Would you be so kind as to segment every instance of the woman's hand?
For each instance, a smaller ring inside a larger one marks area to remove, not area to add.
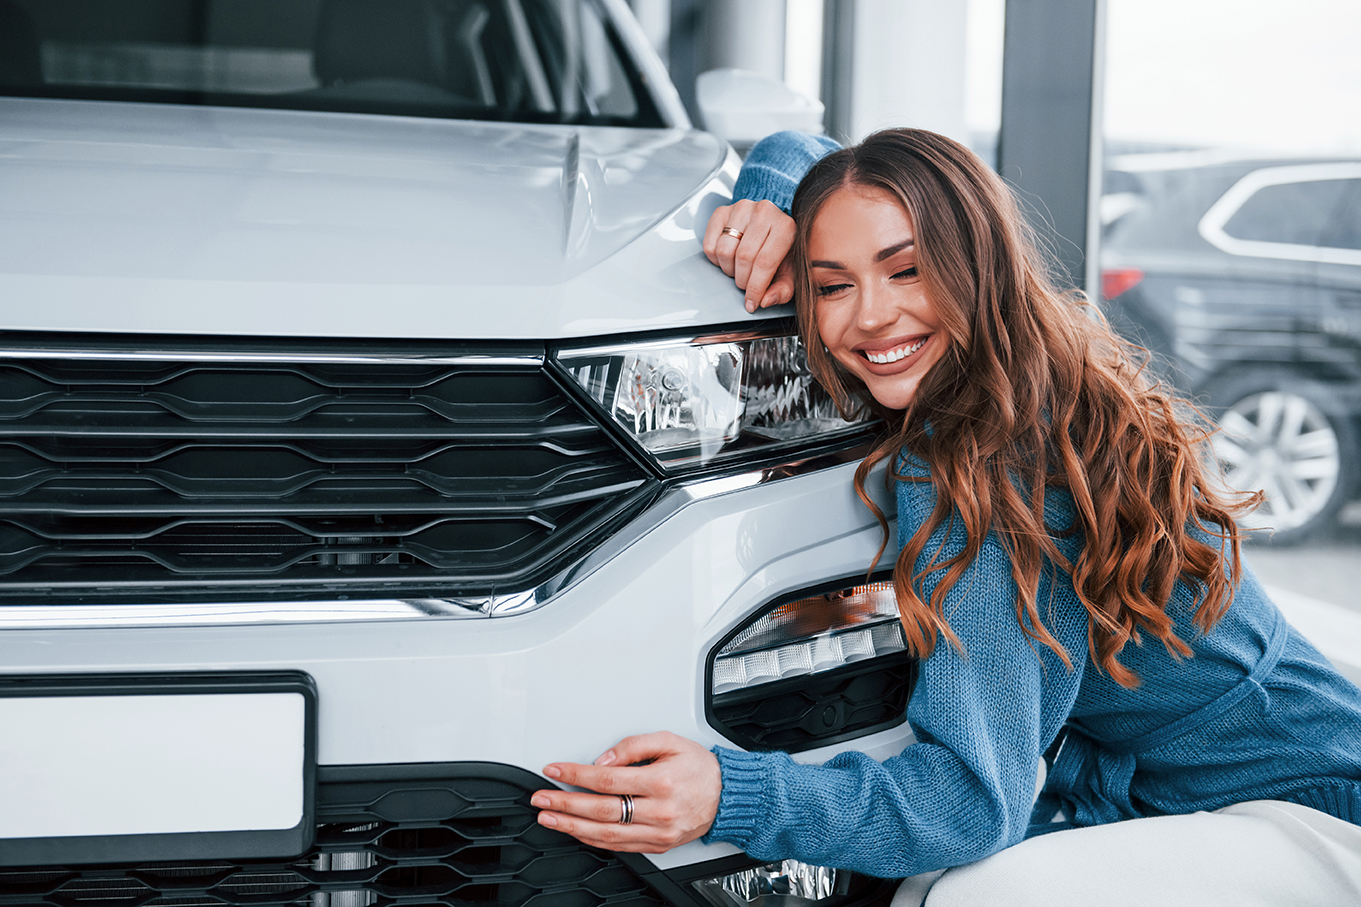
[[[746,311],[755,312],[757,308],[786,303],[793,299],[792,270],[787,257],[795,238],[794,220],[769,201],[740,200],[731,205],[717,208],[708,223],[703,243],[705,255],[746,292]],[[741,232],[740,238],[723,232],[725,227]]]
[[[701,837],[710,828],[716,815],[721,791],[721,772],[716,757],[702,746],[678,735],[664,732],[627,737],[591,764],[557,763],[545,767],[544,774],[554,780],[600,793],[541,790],[532,795],[531,804],[540,809],[539,824],[568,833],[588,845],[616,851],[660,853]],[[633,812],[631,824],[621,824],[623,794],[632,796]]]

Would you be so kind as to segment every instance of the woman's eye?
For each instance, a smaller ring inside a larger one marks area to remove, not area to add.
[[[914,265],[892,275],[892,279],[902,279],[913,278],[918,275],[917,267]]]
[[[838,284],[826,285],[818,287],[817,292],[819,296],[824,296],[833,295],[848,289],[850,284]]]

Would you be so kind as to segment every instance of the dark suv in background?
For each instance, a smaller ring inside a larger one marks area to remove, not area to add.
[[[1229,160],[1210,151],[1125,155],[1111,159],[1103,202],[1103,297],[1113,327],[1150,350],[1157,368],[1220,422],[1214,448],[1232,488],[1266,491],[1267,501],[1247,522],[1277,543],[1297,541],[1329,526],[1358,489],[1358,416],[1361,412],[1361,160]]]

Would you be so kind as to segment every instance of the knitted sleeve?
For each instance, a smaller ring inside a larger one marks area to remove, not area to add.
[[[995,536],[987,537],[981,554],[947,594],[945,614],[963,646],[963,653],[942,639],[922,665],[907,717],[918,741],[881,764],[861,753],[845,752],[821,766],[799,765],[784,753],[746,753],[715,747],[724,777],[718,817],[705,840],[732,842],[758,859],[795,859],[892,878],[975,861],[1023,839],[1031,815],[1041,754],[1059,731],[1076,698],[1086,654],[1086,614],[1060,578],[1039,593],[1053,603],[1046,624],[1069,652],[1076,668],[1070,671],[1049,649],[1032,643],[1021,631],[1014,609],[1017,592],[1008,556]],[[898,483],[898,512],[904,535],[927,518],[934,503],[930,483]],[[925,550],[959,551],[964,543],[963,529],[944,527]],[[936,583],[927,580],[927,595]]]
[[[839,150],[841,146],[829,137],[792,131],[783,131],[767,136],[752,147],[744,162],[734,187],[733,199],[769,200],[786,213],[790,212],[793,198],[799,182],[815,162],[833,151]]]

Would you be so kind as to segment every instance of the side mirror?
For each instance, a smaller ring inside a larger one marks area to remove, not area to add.
[[[725,68],[704,72],[696,79],[696,100],[706,129],[736,146],[748,147],[769,134],[784,130],[793,130],[811,133],[823,133],[824,104],[794,91],[782,82],[754,72]]]

